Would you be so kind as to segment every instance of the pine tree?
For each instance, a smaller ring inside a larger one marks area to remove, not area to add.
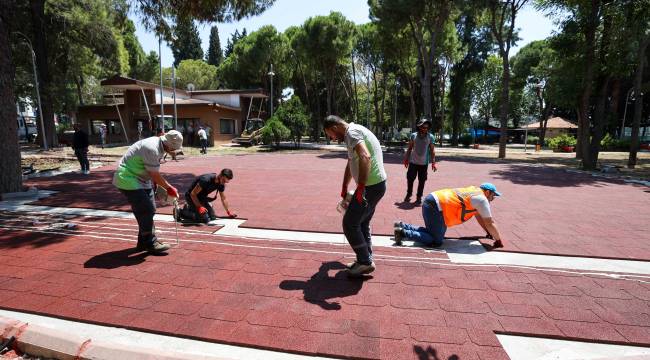
[[[237,42],[247,36],[247,32],[245,28],[244,28],[241,34],[237,29],[232,35],[230,40],[229,38],[225,49],[225,51],[224,56],[227,57],[231,54]]]
[[[178,66],[181,61],[187,59],[194,59],[199,60],[203,59],[203,51],[201,47],[201,42],[198,31],[192,19],[178,19],[174,32],[175,39],[173,39],[171,43],[171,48],[175,59],[174,66]]]
[[[221,62],[223,58],[223,53],[221,48],[219,35],[217,26],[213,26],[211,29],[209,41],[209,47],[208,52],[206,58],[207,63],[211,65],[218,66]]]

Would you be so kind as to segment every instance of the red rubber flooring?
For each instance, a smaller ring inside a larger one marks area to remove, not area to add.
[[[136,226],[132,220],[89,218],[66,219],[80,225],[77,230],[56,230],[42,217],[9,219],[4,216],[0,228],[0,307],[101,324],[217,342],[324,356],[377,359],[508,359],[494,333],[499,333],[650,346],[650,285],[639,281],[563,272],[509,267],[452,265],[443,253],[426,253],[421,249],[376,248],[377,271],[365,281],[347,279],[341,271],[351,252],[346,245],[304,244],[225,238],[210,234],[208,227],[182,228],[180,232],[183,242],[166,256],[147,256],[132,249]],[[169,241],[172,224],[158,223],[158,232]]]
[[[430,171],[424,194],[440,188],[476,185],[486,181],[493,182],[504,195],[493,202],[493,213],[506,243],[505,251],[644,260],[650,260],[650,221],[646,217],[650,194],[648,187],[540,166],[457,159],[443,159],[436,174]],[[230,166],[236,178],[227,186],[227,195],[232,208],[246,220],[245,227],[341,233],[341,216],[336,211],[345,161],[342,153],[315,152],[300,154],[272,154],[201,157],[163,164],[162,169],[172,183],[183,193],[196,175]],[[113,167],[94,170],[91,176],[67,174],[54,177],[30,180],[28,184],[44,189],[58,190],[63,192],[37,203],[45,205],[128,210],[125,200],[111,185]],[[374,234],[392,234],[392,225],[397,219],[422,224],[420,208],[401,203],[406,189],[405,170],[401,163],[401,156],[387,154],[385,159],[388,176],[388,192],[378,207],[372,223]],[[473,220],[466,224],[449,229],[446,236],[454,237],[483,235],[483,231]],[[214,204],[218,214],[224,214],[220,202]],[[159,211],[170,213],[168,208]]]

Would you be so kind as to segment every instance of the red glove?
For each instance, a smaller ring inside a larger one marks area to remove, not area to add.
[[[199,214],[203,215],[203,214],[207,213],[207,209],[205,207],[201,206],[197,209],[199,213]]]
[[[179,196],[178,192],[176,188],[170,185],[166,190],[168,195],[171,197],[178,198]]]
[[[437,168],[435,162],[432,162],[432,169],[435,173],[437,170]]]
[[[358,183],[355,193],[355,197],[357,201],[359,204],[363,204],[363,203],[365,200],[364,196],[365,184],[361,183],[359,185]]]
[[[346,198],[347,194],[347,189],[343,189],[345,190],[342,190],[340,195],[341,195],[342,198]]]
[[[406,157],[403,162],[403,163],[406,169],[407,167],[408,169],[409,161]]]
[[[236,218],[237,216],[237,214],[233,213],[232,213],[229,211],[227,211],[227,214],[229,218]]]

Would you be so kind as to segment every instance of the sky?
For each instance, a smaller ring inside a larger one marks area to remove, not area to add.
[[[233,23],[212,24],[206,23],[197,25],[200,35],[204,52],[207,53],[211,26],[218,25],[221,44],[223,49],[234,30],[242,31],[244,27],[250,33],[265,25],[274,25],[281,33],[291,26],[303,24],[307,18],[319,15],[327,15],[332,11],[339,11],[348,19],[357,24],[369,22],[369,8],[366,0],[338,0],[316,1],[292,0],[276,0],[273,6],[261,15],[249,18]],[[519,48],[532,41],[543,39],[551,35],[555,27],[551,19],[546,18],[543,14],[528,6],[523,9],[516,20],[516,27],[520,28],[520,41],[511,51],[511,55],[515,54]],[[129,15],[136,25],[136,34],[146,53],[153,51],[158,52],[158,39],[154,34],[146,31],[135,13]],[[163,41],[162,48],[163,66],[168,67],[173,64],[173,55],[169,47]]]

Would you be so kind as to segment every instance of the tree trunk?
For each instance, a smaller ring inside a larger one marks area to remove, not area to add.
[[[550,116],[550,112],[552,107],[550,103],[547,103],[542,115],[542,119],[540,119],[540,129],[539,142],[540,146],[544,146],[546,132],[547,128],[547,124]]]
[[[18,128],[16,118],[16,111],[13,78],[14,80],[14,68],[10,40],[11,27],[10,23],[13,19],[15,8],[15,2],[12,0],[0,0],[0,35],[0,120],[4,125],[3,131],[0,131],[0,151],[2,155],[0,159],[0,193],[17,192],[22,190],[21,155],[18,139]]]
[[[416,124],[417,116],[417,111],[415,97],[415,91],[416,91],[414,82],[410,78],[407,83],[409,87],[409,101],[410,111],[409,125],[411,129],[414,129]]]
[[[596,41],[595,37],[597,28],[599,23],[600,4],[600,0],[591,0],[591,11],[585,31],[586,48],[584,65],[585,69],[585,75],[583,79],[583,91],[580,98],[578,115],[579,123],[579,134],[576,154],[576,158],[583,158],[583,163],[589,163],[590,159],[585,159],[585,156],[589,156],[589,143],[590,131],[589,108],[592,89],[592,83],[593,79]]]
[[[354,122],[356,123],[358,120],[358,112],[359,108],[358,93],[357,88],[356,71],[355,67],[356,68],[354,60],[354,55],[351,55],[352,63],[352,70],[353,80],[354,90],[353,88],[354,94]]]
[[[503,69],[502,80],[501,103],[500,110],[500,127],[499,150],[498,158],[506,158],[507,132],[509,105],[509,90],[510,74],[508,52],[502,52],[501,56],[502,56]]]
[[[639,131],[642,114],[643,97],[642,86],[643,73],[646,59],[646,50],[650,42],[650,35],[646,35],[641,42],[638,54],[638,62],[634,80],[634,92],[635,96],[634,113],[633,121],[629,156],[628,161],[628,168],[635,168],[637,161],[637,155],[639,148]]]
[[[605,127],[607,97],[609,93],[609,84],[611,80],[611,76],[607,76],[602,82],[598,98],[594,115],[594,125],[589,148],[589,154],[583,158],[583,168],[586,170],[592,170],[596,169],[600,149],[600,145],[603,135],[604,125]],[[588,164],[584,161],[588,159]]]
[[[450,93],[450,97],[452,108],[452,129],[451,146],[458,147],[458,140],[460,133],[460,119],[464,107],[462,103],[464,97],[466,73],[460,68],[452,76]]]
[[[54,147],[58,145],[54,120],[51,89],[51,79],[48,64],[48,58],[46,33],[45,14],[44,10],[45,0],[30,0],[31,7],[33,34],[33,44],[38,72],[39,82],[39,86],[41,97],[41,105],[43,114],[39,114],[43,120],[48,146]],[[41,145],[43,145],[43,139],[41,139]],[[40,122],[37,123],[40,128]],[[40,131],[39,136],[43,133]]]
[[[78,77],[75,77],[75,81],[77,89],[77,93],[78,97],[79,105],[82,106],[84,105],[83,95],[82,90],[84,82],[83,75],[79,75]]]

